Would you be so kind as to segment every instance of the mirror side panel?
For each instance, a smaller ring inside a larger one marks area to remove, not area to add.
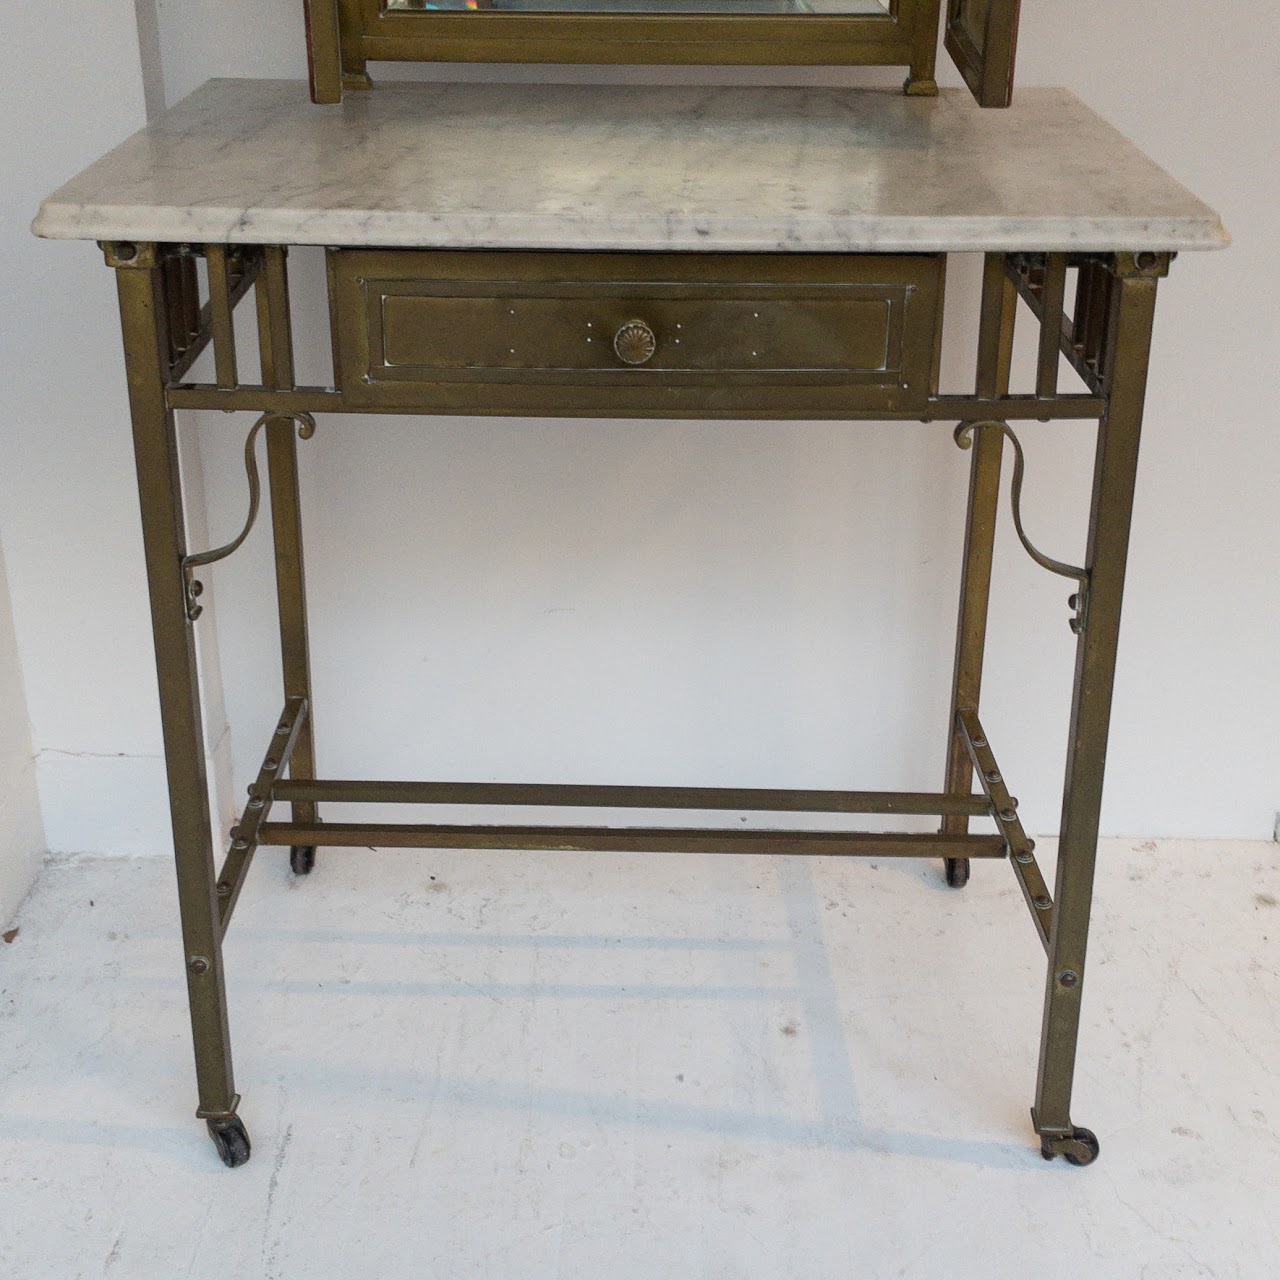
[[[985,107],[1007,107],[1011,99],[1014,74],[1020,0],[949,0],[945,40],[946,48],[978,102]]]

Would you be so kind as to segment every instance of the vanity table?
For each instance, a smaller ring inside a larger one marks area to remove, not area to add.
[[[1220,248],[1226,239],[1216,215],[1064,90],[1023,90],[1008,110],[986,111],[963,90],[924,95],[852,90],[391,83],[321,108],[291,81],[212,81],[46,200],[34,225],[39,236],[99,240],[118,283],[158,672],[201,1116],[227,1165],[250,1157],[233,1077],[224,984],[224,939],[256,849],[288,846],[295,872],[310,872],[318,845],[934,857],[959,888],[973,859],[1008,859],[1047,955],[1045,1010],[1033,1119],[1044,1155],[1089,1164],[1099,1144],[1070,1111],[1121,600],[1156,292],[1176,251]],[[940,727],[940,790],[928,793],[329,779],[316,770],[297,454],[324,445],[316,416],[343,413],[689,418],[878,420],[972,449],[950,724]],[[1002,459],[1011,454],[1014,526],[1030,556],[1067,580],[1077,655],[1056,879],[1051,893],[979,712]],[[213,848],[195,650],[202,568],[235,551],[260,505],[255,442],[265,432],[283,672],[282,712],[227,850]],[[516,806],[812,814],[936,817],[932,833],[643,826],[399,824],[338,820],[344,804]],[[243,533],[225,548],[189,548],[174,413],[197,408],[258,414],[245,446],[251,511]],[[1072,420],[1097,443],[1086,556],[1080,566],[1061,562],[1029,540],[1021,523],[1022,429]],[[328,386],[297,383],[286,251],[291,244],[326,247],[334,377]],[[985,255],[973,389],[945,395],[938,386],[946,258],[955,252]],[[1011,378],[1014,320],[1020,313],[1034,326],[1038,356],[1025,387]],[[316,59],[314,81],[340,98],[341,64]],[[243,348],[255,324],[232,320],[241,302],[256,316],[256,356]]]

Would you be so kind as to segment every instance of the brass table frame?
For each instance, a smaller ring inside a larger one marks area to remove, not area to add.
[[[353,411],[337,389],[295,386],[285,247],[107,243],[105,260],[116,269],[136,455],[200,1106],[224,1162],[235,1166],[250,1157],[232,1072],[222,944],[256,848],[290,845],[295,871],[309,871],[316,845],[727,852],[945,858],[949,882],[964,884],[972,857],[1009,857],[1048,957],[1039,1070],[1032,1116],[1045,1156],[1089,1164],[1099,1151],[1095,1135],[1073,1124],[1070,1112],[1118,635],[1155,299],[1170,253],[988,253],[985,265],[974,394],[930,397],[924,420],[958,421],[957,442],[973,449],[944,789],[938,794],[324,780],[316,778],[297,463],[297,436],[311,434],[313,413]],[[1042,567],[1076,580],[1072,621],[1077,647],[1056,879],[1051,896],[978,716],[1003,448],[1006,438],[1014,445],[1013,514],[1021,542]],[[196,569],[236,549],[251,525],[259,494],[252,441],[265,425],[284,683],[284,710],[219,871],[212,842],[193,623],[199,612]],[[319,804],[374,801],[832,813],[937,815],[937,834],[533,826],[385,825],[320,821]],[[1023,457],[1010,421],[1098,420],[1086,563],[1078,567],[1052,560],[1027,540],[1019,513]],[[261,413],[247,448],[253,502],[244,533],[224,549],[188,554],[174,412],[184,408],[252,409]],[[1009,394],[1015,315],[1020,297],[1040,327],[1035,394]],[[263,382],[245,386],[238,377],[231,312],[252,288],[256,298]],[[212,343],[216,376],[213,384],[183,382],[198,354]],[[1060,355],[1077,370],[1088,391],[1068,395],[1057,390]],[[196,269],[198,256],[207,258],[209,298],[201,304]],[[995,822],[995,834],[970,832],[971,820],[986,815]],[[289,820],[268,820],[277,803],[289,805]],[[1076,297],[1068,311],[1068,272],[1074,268]]]

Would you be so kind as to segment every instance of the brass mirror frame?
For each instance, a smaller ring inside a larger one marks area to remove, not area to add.
[[[312,99],[320,104],[340,102],[344,90],[369,87],[366,65],[371,61],[410,61],[726,65],[839,65],[902,66],[908,69],[905,92],[927,97],[937,94],[935,75],[941,0],[890,0],[891,11],[882,15],[707,15],[510,13],[459,11],[388,11],[383,0],[305,0]]]
[[[991,107],[1008,107],[1012,94],[1020,5],[1020,0],[949,0],[945,40],[946,48],[980,105]]]

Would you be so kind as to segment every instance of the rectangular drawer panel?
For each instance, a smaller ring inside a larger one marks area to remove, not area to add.
[[[933,379],[941,297],[942,258],[923,255],[683,255],[337,250],[329,255],[339,387],[355,402],[444,412],[688,416],[830,416],[907,411],[925,404]]]

